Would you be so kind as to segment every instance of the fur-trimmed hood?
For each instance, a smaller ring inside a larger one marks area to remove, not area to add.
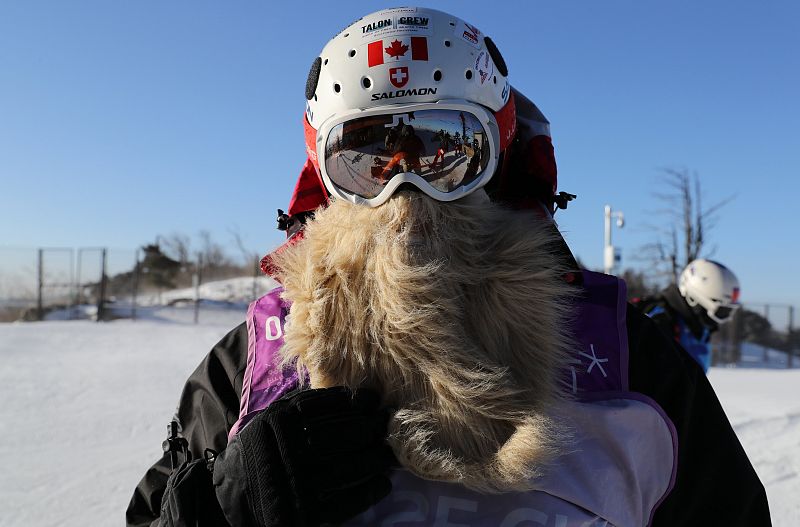
[[[292,305],[285,333],[284,358],[309,371],[312,386],[366,386],[379,390],[386,405],[396,410],[390,424],[390,443],[400,463],[422,478],[459,483],[486,492],[528,489],[530,481],[561,448],[568,437],[554,410],[562,401],[561,372],[571,345],[565,331],[572,290],[561,278],[564,271],[555,257],[556,229],[526,212],[509,211],[488,201],[482,192],[452,203],[437,202],[418,192],[399,192],[381,207],[367,208],[336,199],[306,226],[304,239],[274,257],[278,276]]]

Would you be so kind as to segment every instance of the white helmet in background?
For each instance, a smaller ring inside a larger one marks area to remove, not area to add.
[[[709,318],[718,323],[722,323],[728,320],[735,309],[740,307],[739,301],[740,287],[739,282],[735,274],[722,264],[711,260],[698,259],[691,262],[681,273],[678,286],[681,294],[689,305],[693,307],[699,305],[705,310]]]
[[[403,183],[412,184],[433,198],[444,202],[458,199],[485,185],[493,175],[502,153],[513,139],[516,129],[515,111],[506,65],[494,43],[475,27],[454,16],[434,9],[408,7],[382,10],[363,17],[343,30],[326,45],[312,65],[306,87],[306,146],[310,158],[315,165],[327,190],[336,197],[370,206],[382,205]]]

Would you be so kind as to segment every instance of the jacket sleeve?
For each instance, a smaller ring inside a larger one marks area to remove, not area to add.
[[[176,413],[183,437],[187,439],[189,448],[195,459],[202,457],[204,450],[208,447],[220,453],[227,445],[227,433],[238,418],[240,396],[247,358],[247,326],[243,322],[218,342],[190,376],[183,389]],[[161,501],[171,469],[169,456],[165,453],[145,474],[137,486],[126,512],[126,525],[130,527],[154,526],[158,525]]]
[[[630,355],[629,374],[631,390],[647,395],[661,406],[676,428],[678,440],[678,463],[675,484],[672,490],[656,510],[652,523],[654,527],[665,526],[716,525],[758,527],[771,525],[766,492],[744,451],[701,367],[677,344],[661,335],[654,323],[630,305],[627,312]]]

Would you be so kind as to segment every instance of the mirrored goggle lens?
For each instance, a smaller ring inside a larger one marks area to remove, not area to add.
[[[714,314],[718,319],[723,320],[727,319],[732,313],[733,309],[729,307],[721,306],[716,309]]]
[[[376,197],[394,176],[401,173],[415,173],[434,189],[447,193],[476,181],[484,172],[489,162],[490,153],[487,133],[478,118],[468,112],[444,109],[432,109],[403,113],[379,115],[359,118],[337,125],[328,134],[325,146],[325,168],[328,176],[334,185],[348,192],[368,199]]]

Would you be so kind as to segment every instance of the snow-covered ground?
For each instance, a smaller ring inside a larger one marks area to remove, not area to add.
[[[0,508],[0,526],[94,526],[121,525],[134,486],[149,465],[160,455],[160,446],[184,380],[217,340],[244,319],[244,309],[203,308],[199,325],[192,324],[193,309],[189,307],[153,307],[143,310],[139,321],[122,320],[106,323],[83,321],[0,324]],[[768,491],[775,526],[800,526],[800,369],[714,368],[709,377]]]
[[[711,368],[709,378],[742,444],[767,491],[774,526],[800,526],[800,369]]]

